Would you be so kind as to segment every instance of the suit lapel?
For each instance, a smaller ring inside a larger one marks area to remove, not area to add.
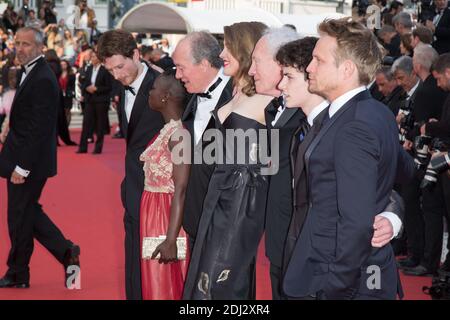
[[[306,170],[309,171],[309,160],[312,153],[322,138],[326,133],[333,125],[342,114],[343,114],[351,107],[361,100],[370,98],[371,96],[368,90],[364,90],[352,98],[341,107],[330,119],[324,126],[320,128],[320,130],[317,135],[311,143],[305,153],[305,160]],[[329,112],[329,108],[327,108],[321,113],[320,124],[325,114]]]
[[[13,110],[14,102],[15,104],[16,99],[22,91],[34,74],[38,72],[38,71],[45,63],[44,57],[43,59],[42,57],[38,59],[38,61],[34,67],[26,77],[23,82],[24,83],[20,84],[14,96],[11,109]],[[22,76],[22,72],[21,72],[19,80],[19,82]]]
[[[274,128],[282,128],[292,117],[292,116],[298,112],[299,112],[298,108],[285,108],[285,109],[274,125]]]

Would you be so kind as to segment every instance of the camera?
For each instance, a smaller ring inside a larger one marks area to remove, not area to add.
[[[403,114],[404,114],[404,116],[401,121],[400,124],[400,128],[399,139],[401,144],[405,143],[407,133],[414,128],[415,123],[414,118],[414,116],[412,112],[412,103],[410,103],[406,102],[406,104],[400,108],[399,112]]]
[[[430,149],[430,145],[433,139],[430,136],[423,135],[415,137],[414,144],[414,149],[415,151],[414,162],[418,170],[427,168],[427,166],[430,160],[430,155],[429,153]]]
[[[444,154],[431,159],[430,163],[429,163],[424,177],[421,183],[420,187],[423,189],[428,188],[432,188],[436,184],[439,174],[450,168],[450,151]]]

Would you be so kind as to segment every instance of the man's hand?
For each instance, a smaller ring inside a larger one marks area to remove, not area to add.
[[[97,87],[96,89],[95,85],[91,85],[87,87],[86,90],[88,92],[91,94],[95,93],[97,91]]]
[[[393,236],[393,231],[394,233],[393,227],[390,221],[386,218],[382,216],[377,215],[375,218],[373,226],[374,228],[374,234],[371,243],[373,247],[380,248],[388,244]]]
[[[25,183],[25,177],[24,177],[15,171],[13,171],[10,181],[14,184],[21,184]]]
[[[413,142],[412,142],[409,140],[405,140],[404,145],[403,143],[403,148],[408,151],[410,151],[411,150],[413,146]]]
[[[421,135],[425,135],[426,131],[425,128],[426,130],[426,124],[423,124],[420,128],[420,133]]]
[[[405,114],[401,112],[400,111],[396,117],[396,120],[397,124],[400,124],[402,120],[405,116]]]
[[[425,26],[429,29],[434,33],[435,31],[435,26],[431,20],[427,20]]]

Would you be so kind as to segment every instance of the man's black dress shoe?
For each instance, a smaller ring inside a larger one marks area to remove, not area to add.
[[[4,276],[6,277],[1,278],[0,281],[0,288],[29,288],[30,286],[28,282],[18,282],[14,281],[8,277]]]
[[[94,154],[101,154],[102,152],[103,151],[95,150],[91,153]]]
[[[419,265],[413,268],[405,268],[402,272],[406,275],[415,276],[433,276],[434,272],[431,271],[425,267],[421,265]]]
[[[77,143],[73,141],[69,141],[64,143],[68,146],[77,146]]]
[[[77,150],[76,153],[79,154],[83,154],[87,153],[87,151],[81,150]]]
[[[420,264],[416,260],[411,258],[406,258],[408,259],[400,260],[398,262],[398,266],[400,269],[411,268],[417,267]]]
[[[119,132],[115,133],[112,137],[114,139],[120,139],[125,137],[120,133]]]
[[[63,263],[64,267],[65,277],[65,286],[68,287],[71,285],[68,282],[69,277],[74,274],[73,270],[70,270],[69,267],[74,266],[80,267],[80,262],[79,258],[80,252],[80,247],[77,245],[73,245],[69,248],[67,249],[65,254]]]

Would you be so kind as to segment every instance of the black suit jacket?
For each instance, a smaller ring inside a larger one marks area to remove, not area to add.
[[[270,177],[267,206],[266,210],[265,241],[266,254],[272,264],[280,268],[282,266],[283,252],[286,236],[293,209],[292,198],[292,171],[290,159],[290,151],[291,143],[294,131],[299,127],[300,122],[305,116],[303,112],[297,108],[286,108],[274,126],[271,125],[275,117],[267,111],[271,107],[270,103],[266,109],[266,120],[267,128],[271,131],[278,130],[279,136],[279,163],[278,172]]]
[[[195,238],[203,208],[203,204],[207,191],[210,179],[216,165],[203,163],[203,157],[200,155],[199,159],[202,159],[202,163],[199,164],[192,162],[189,179],[186,191],[186,196],[183,219],[183,228],[191,237]],[[182,119],[183,123],[190,133],[192,150],[192,157],[201,152],[209,143],[201,139],[198,145],[195,144],[194,135],[194,121],[197,108],[197,95],[194,94],[187,105]],[[230,79],[224,88],[216,106],[216,110],[231,99],[233,87],[232,79]],[[215,127],[215,121],[212,116],[205,131]]]
[[[380,100],[383,103],[393,112],[394,116],[398,116],[397,115],[399,111],[400,107],[406,98],[406,94],[401,86],[397,86],[389,95]]]
[[[44,179],[56,175],[57,169],[56,144],[56,135],[57,111],[60,91],[58,83],[55,75],[43,58],[40,58],[36,64],[26,77],[24,81],[17,89],[12,105],[10,117],[10,129],[0,156],[2,158],[1,162],[16,166],[17,165],[23,169],[31,171],[28,179]],[[19,82],[21,78],[19,74]]]
[[[420,84],[413,97],[413,114],[414,120],[417,124],[414,129],[409,131],[407,135],[408,140],[413,141],[416,136],[420,135],[420,126],[431,118],[440,119],[444,102],[447,97],[448,93],[439,88],[437,85],[436,79],[430,74],[425,81]]]
[[[155,79],[159,75],[156,71],[149,67],[142,83],[136,95],[129,123],[125,114],[125,107],[121,106],[123,122],[123,131],[126,137],[127,146],[125,160],[125,177],[122,183],[121,188],[122,201],[127,214],[131,216],[135,220],[139,221],[140,207],[141,198],[144,187],[144,178],[143,163],[139,158],[142,153],[146,148],[153,137],[161,130],[164,125],[164,121],[160,113],[155,111],[151,110],[148,104],[148,95]],[[121,94],[121,104],[125,104],[125,93],[122,87]]]
[[[98,71],[94,86],[98,87],[96,92],[92,94],[86,91],[86,88],[91,85],[91,79],[93,71],[93,65],[90,65],[87,69],[85,77],[85,81],[83,81],[81,89],[86,103],[109,103],[111,98],[112,84],[113,79],[110,73],[101,65]]]
[[[439,54],[444,54],[442,53],[450,52],[450,9],[446,8],[437,26],[436,27],[434,35],[436,39],[433,43],[433,46]]]
[[[426,124],[426,134],[430,136],[435,137],[446,140],[450,140],[450,95],[448,95],[444,104],[441,116],[438,122],[431,122]]]
[[[390,245],[380,248],[372,248],[373,222],[375,215],[384,210],[390,201],[391,192],[397,175],[399,155],[406,155],[400,151],[401,146],[398,142],[398,130],[393,114],[384,106],[372,98],[367,90],[358,94],[349,101],[327,122],[323,126],[306,151],[304,160],[308,184],[308,214],[297,242],[283,282],[285,293],[290,296],[301,297],[316,294],[321,298],[338,299],[347,299],[372,296],[376,298],[395,299],[399,282],[393,251]],[[369,266],[378,266],[381,283],[381,289],[370,290],[367,286],[367,280],[371,274]],[[399,175],[408,175],[412,172],[405,172]],[[412,163],[405,167],[412,168]]]

